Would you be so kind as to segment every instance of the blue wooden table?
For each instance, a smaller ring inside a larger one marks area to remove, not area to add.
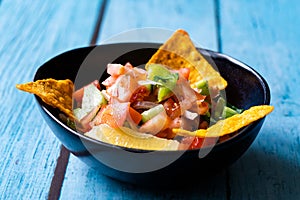
[[[64,0],[25,1],[21,0],[0,0],[0,103],[1,107],[0,112],[0,199],[7,199],[125,199],[300,199],[300,96],[300,22],[299,18],[300,8],[297,0],[255,0],[251,1],[217,0],[186,1],[182,0],[172,1],[146,0],[142,1],[132,0]],[[36,106],[33,96],[16,90],[15,84],[31,81],[38,67],[44,62],[54,56],[70,49],[95,44],[99,44],[114,35],[124,31],[145,27],[156,27],[174,30],[181,28],[185,29],[197,43],[203,47],[228,54],[248,64],[265,77],[270,86],[272,98],[271,104],[275,106],[274,112],[268,116],[259,135],[251,147],[242,158],[204,186],[197,185],[180,189],[149,189],[119,182],[103,176],[80,161],[64,149],[43,120]]]

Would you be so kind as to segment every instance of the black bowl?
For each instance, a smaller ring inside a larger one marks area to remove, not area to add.
[[[204,180],[204,177],[210,177],[234,162],[248,149],[256,137],[263,123],[264,118],[259,120],[240,130],[236,135],[225,141],[217,144],[211,149],[206,149],[208,153],[205,157],[199,158],[199,150],[175,151],[159,151],[153,152],[120,147],[94,140],[83,135],[71,129],[60,120],[58,110],[51,107],[42,102],[40,98],[36,97],[42,115],[56,136],[69,151],[87,164],[97,169],[101,173],[119,180],[138,184],[149,185],[166,184],[175,183],[193,180]],[[41,66],[36,73],[34,80],[49,78],[60,79],[67,79],[76,80],[76,87],[80,87],[96,79],[101,79],[101,74],[105,72],[107,63],[124,63],[129,62],[136,66],[145,64],[155,52],[161,44],[145,43],[123,43],[121,44],[111,44],[81,48],[69,51],[55,57]],[[198,49],[210,62],[214,62],[222,76],[227,80],[228,84],[226,91],[227,101],[240,108],[246,109],[252,106],[270,103],[270,92],[266,81],[254,70],[248,66],[226,55],[202,49]],[[138,167],[160,162],[173,157],[175,162],[171,162],[163,167],[159,167],[155,170],[143,171]],[[77,77],[78,72],[86,78],[81,80]],[[122,169],[115,167],[115,163],[122,165]],[[137,157],[148,158],[140,161]]]

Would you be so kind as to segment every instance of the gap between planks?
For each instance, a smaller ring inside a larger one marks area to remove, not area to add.
[[[49,190],[48,197],[49,200],[59,199],[61,192],[61,190],[65,176],[66,170],[68,165],[70,154],[70,153],[62,144],[59,156],[57,160],[57,162],[54,173]],[[107,3],[107,0],[103,0],[99,7],[98,15],[96,23],[94,28],[93,31],[92,37],[89,43],[91,46],[95,45],[98,38],[101,26]],[[1,0],[0,0],[0,4],[1,4]]]
[[[214,0],[214,4],[215,10],[214,9],[215,17],[215,21],[217,41],[217,49],[221,54],[223,49],[222,47],[221,30],[221,26],[220,9],[220,0]]]
[[[217,39],[216,37],[217,43],[217,51],[221,53],[222,53],[223,49],[222,44],[221,32],[221,28],[220,7],[220,0],[214,0],[214,7],[215,19],[216,33]],[[230,178],[230,174],[228,168],[225,171],[225,176],[226,180],[225,185],[226,183],[226,199],[229,200],[231,199],[231,193]]]

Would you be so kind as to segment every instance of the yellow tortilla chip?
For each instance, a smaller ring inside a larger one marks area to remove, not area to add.
[[[16,87],[21,90],[27,92],[32,93],[38,96],[47,104],[58,109],[63,112],[69,117],[74,120],[74,118],[72,110],[72,99],[73,87],[73,83],[72,81],[68,79],[64,80],[57,80],[49,78],[49,79],[40,80],[23,84],[17,84]]]
[[[243,113],[234,115],[226,119],[218,121],[217,123],[207,129],[200,129],[193,132],[188,131],[181,129],[172,129],[173,132],[179,135],[186,135],[200,137],[220,137],[234,132],[246,126],[255,121],[264,117],[268,114],[273,111],[274,107],[273,106],[265,105],[261,105],[259,106],[254,106],[249,109],[244,111]]]
[[[187,32],[183,30],[177,30],[159,49],[151,58],[146,65],[146,69],[149,64],[161,64],[166,66],[172,69],[186,68],[190,68],[190,73],[189,80],[192,87],[195,88],[197,83],[201,81],[206,80],[210,86],[214,86],[221,90],[227,86],[227,82],[221,76],[208,62],[199,52],[195,47],[190,38]]]

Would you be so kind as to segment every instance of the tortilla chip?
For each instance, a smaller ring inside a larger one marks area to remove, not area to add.
[[[200,129],[193,132],[188,131],[181,129],[172,129],[173,132],[179,135],[186,135],[200,137],[220,137],[225,135],[230,134],[246,126],[255,121],[264,117],[268,114],[272,112],[274,108],[273,106],[265,105],[261,105],[259,106],[254,106],[240,114],[237,114],[230,117],[226,119],[218,121],[218,122],[207,129]]]
[[[27,92],[32,93],[38,96],[47,104],[55,108],[57,108],[61,111],[65,113],[66,115],[72,119],[74,119],[74,117],[72,109],[72,99],[73,87],[73,83],[72,81],[68,79],[64,80],[57,80],[49,78],[49,79],[40,80],[23,84],[17,84],[16,87],[21,90]]]
[[[146,65],[146,69],[149,64],[161,64],[173,69],[185,68],[189,68],[190,70],[189,80],[192,87],[195,88],[197,84],[196,83],[207,79],[209,86],[214,86],[221,90],[227,86],[227,82],[221,76],[208,62],[199,52],[195,47],[190,38],[187,32],[183,30],[177,30],[159,49],[151,58]]]

